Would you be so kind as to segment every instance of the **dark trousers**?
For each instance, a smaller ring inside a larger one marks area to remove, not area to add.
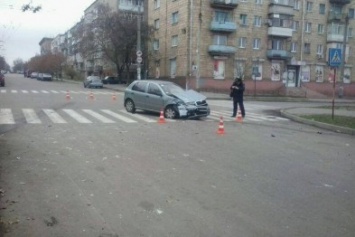
[[[245,117],[245,111],[243,102],[243,98],[238,98],[234,97],[233,100],[233,112],[232,116],[236,116],[238,108],[238,104],[239,104],[242,116],[243,117]]]

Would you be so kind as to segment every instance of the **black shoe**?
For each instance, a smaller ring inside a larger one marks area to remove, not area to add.
[[[232,115],[231,117],[236,117],[236,115]]]
[[[243,118],[245,118],[245,115],[242,115]]]

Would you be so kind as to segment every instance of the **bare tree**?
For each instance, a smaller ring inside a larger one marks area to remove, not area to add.
[[[38,55],[36,56],[31,58],[29,62],[27,64],[28,69],[32,71],[43,72],[54,74],[60,73],[62,64],[65,60],[65,58],[63,54],[59,53],[60,54],[54,54]]]
[[[39,5],[37,6],[33,6],[31,2],[27,4],[24,4],[21,8],[22,11],[24,12],[29,11],[33,11],[31,12],[35,13],[41,10],[43,8]]]
[[[84,58],[92,59],[98,55],[102,56],[102,58],[114,64],[116,68],[117,75],[121,77],[125,71],[129,81],[130,69],[132,63],[135,63],[136,56],[137,32],[137,13],[130,13],[119,11],[112,12],[108,6],[104,5],[98,5],[97,10],[97,18],[90,23],[85,24],[83,20],[75,37],[81,38],[78,41],[80,42],[78,50]],[[145,42],[148,38],[149,32],[152,28],[147,26],[141,26],[141,34],[142,42]]]

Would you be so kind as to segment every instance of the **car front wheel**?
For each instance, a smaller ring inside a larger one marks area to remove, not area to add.
[[[128,99],[127,101],[126,99],[125,105],[126,111],[131,113],[135,113],[135,106],[134,102],[130,99]]]
[[[178,118],[178,114],[177,110],[174,106],[170,105],[171,106],[167,106],[165,109],[164,114],[165,118],[170,119],[174,119]]]

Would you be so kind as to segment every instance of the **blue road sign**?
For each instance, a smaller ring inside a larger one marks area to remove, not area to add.
[[[341,65],[342,53],[341,49],[337,48],[329,48],[329,57],[328,62],[330,67],[339,67]]]

